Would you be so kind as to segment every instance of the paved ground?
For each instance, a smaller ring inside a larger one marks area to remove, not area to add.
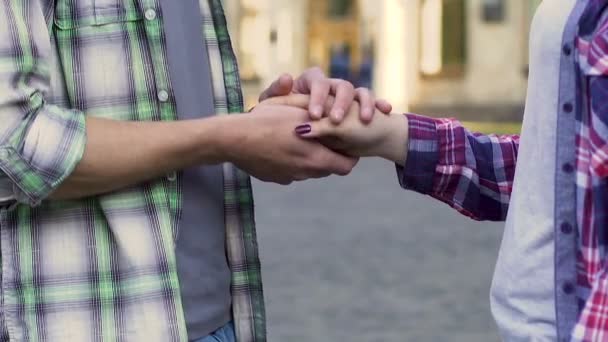
[[[444,205],[416,194],[398,189],[393,166],[378,160],[366,160],[351,176],[304,183],[288,188],[256,182],[254,186],[257,200],[257,218],[265,280],[270,341],[305,342],[315,341],[342,342],[464,341],[469,342],[490,342],[498,340],[489,308],[488,292],[502,230],[501,224],[476,223],[460,216]]]

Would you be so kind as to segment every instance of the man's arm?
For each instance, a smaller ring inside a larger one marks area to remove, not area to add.
[[[308,120],[309,115],[305,110],[279,105],[260,105],[250,114],[223,116],[197,120],[172,122],[128,122],[91,118],[87,119],[87,143],[83,158],[77,165],[73,173],[57,189],[52,195],[52,199],[74,199],[109,192],[158,177],[193,165],[232,162],[261,180],[287,184],[293,181],[328,176],[332,174],[347,175],[356,164],[356,159],[345,157],[316,142],[309,142],[298,139],[291,130],[293,126]]]
[[[218,148],[221,144],[221,135],[215,133],[228,127],[225,118],[219,117],[211,119],[165,123],[155,122],[129,122],[92,118],[86,119],[87,142],[83,157],[68,178],[51,195],[51,199],[71,199],[109,192],[165,175],[174,170],[178,170],[196,164],[214,164],[224,161],[222,151]]]
[[[41,1],[0,1],[0,174],[0,180],[4,183],[2,197],[6,201],[9,196],[15,201],[32,205],[36,205],[56,189],[69,175],[81,159],[85,145],[86,137],[84,112],[51,106],[44,100],[50,86],[49,61],[51,50],[49,34],[44,16],[45,9],[41,8]],[[11,185],[6,184],[6,179],[10,179]],[[6,192],[7,187],[12,193]]]
[[[190,165],[205,163],[233,162],[246,171],[263,180],[287,184],[291,181],[350,172],[356,161],[338,154],[317,143],[303,142],[293,134],[291,127],[308,119],[309,115],[305,110],[276,105],[256,107],[256,115],[240,115],[187,122],[122,122],[85,117],[83,112],[47,104],[45,97],[50,87],[49,60],[51,53],[50,38],[40,1],[0,1],[0,184],[0,205],[13,201],[33,206],[48,198],[74,199],[103,193],[141,182]]]

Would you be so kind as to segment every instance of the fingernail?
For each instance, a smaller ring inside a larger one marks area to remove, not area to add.
[[[301,135],[305,135],[311,133],[312,129],[311,125],[309,124],[304,124],[296,127],[295,130],[296,134]]]
[[[342,119],[344,115],[344,111],[340,109],[335,109],[337,110],[332,111],[332,116],[334,119],[339,121],[342,120]]]

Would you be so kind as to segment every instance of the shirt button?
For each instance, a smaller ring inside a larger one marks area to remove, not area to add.
[[[574,107],[572,103],[568,102],[563,105],[563,108],[564,112],[568,113],[572,113],[572,112],[574,109]]]
[[[571,55],[572,51],[572,49],[569,44],[565,44],[563,47],[563,51],[564,55],[569,56]]]
[[[158,92],[158,100],[161,102],[167,102],[169,98],[169,95],[167,91],[163,90],[162,90]]]
[[[568,282],[567,282],[563,284],[562,289],[565,294],[570,295],[574,293],[575,289],[574,285],[572,283]]]
[[[562,223],[561,228],[562,233],[568,235],[572,233],[573,231],[573,226],[570,224],[566,222],[564,223]]]
[[[173,172],[167,175],[167,180],[171,182],[175,182],[177,179],[177,173],[175,172]]]
[[[10,153],[9,152],[9,151],[5,149],[1,149],[3,150],[0,150],[0,161],[4,159],[7,159],[8,158]]]
[[[562,168],[563,172],[569,174],[573,173],[574,172],[574,168],[572,164],[568,163],[567,163],[562,166]]]
[[[156,19],[157,15],[155,10],[153,9],[147,9],[145,12],[145,18],[150,21]]]

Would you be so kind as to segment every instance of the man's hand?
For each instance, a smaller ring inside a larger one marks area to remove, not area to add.
[[[286,185],[294,181],[325,177],[333,174],[344,175],[349,174],[359,159],[344,156],[327,148],[317,141],[300,139],[295,133],[293,128],[310,120],[308,112],[304,109],[280,105],[262,104],[256,107],[251,114],[233,116],[229,117],[234,122],[226,128],[226,145],[223,149],[229,160],[242,169],[262,181],[273,182]]]
[[[321,119],[324,115],[324,105],[330,96],[334,97],[335,101],[331,109],[327,112],[333,123],[340,123],[344,118],[345,114],[349,111],[351,104],[355,101],[359,102],[361,106],[360,118],[365,123],[370,123],[377,109],[384,114],[388,114],[392,111],[392,107],[386,100],[377,100],[371,90],[364,88],[355,89],[353,85],[348,81],[336,79],[328,79],[320,68],[316,67],[307,70],[299,77],[294,80],[292,76],[287,74],[283,75],[269,86],[261,95],[259,100],[262,102],[270,98],[275,97],[285,96],[293,93],[310,95],[310,100],[308,108],[311,119],[316,120]]]

